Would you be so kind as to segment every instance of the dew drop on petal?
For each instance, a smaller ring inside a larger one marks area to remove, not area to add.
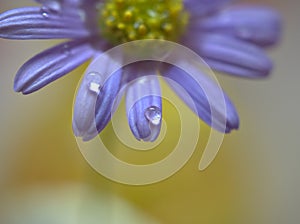
[[[89,87],[90,91],[94,92],[98,94],[100,93],[100,85],[98,83],[92,82],[89,84]]]
[[[41,15],[45,18],[49,18],[49,11],[47,7],[43,6],[42,6],[40,10]]]
[[[148,108],[145,112],[145,116],[147,120],[151,122],[151,124],[155,125],[159,125],[161,121],[162,116],[161,112],[159,108],[154,106],[152,106]]]
[[[102,75],[100,73],[96,72],[91,72],[87,74],[87,81],[89,90],[94,93],[99,94],[100,92],[101,86],[102,88],[103,82],[104,80]]]

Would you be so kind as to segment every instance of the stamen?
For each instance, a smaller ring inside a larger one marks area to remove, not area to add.
[[[113,44],[118,44],[134,40],[147,39],[162,39],[175,41],[179,39],[180,35],[183,33],[188,21],[188,15],[183,6],[182,0],[111,0],[107,0],[100,9],[99,16],[99,22],[101,35]]]

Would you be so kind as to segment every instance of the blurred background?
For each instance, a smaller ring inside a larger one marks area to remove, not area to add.
[[[79,150],[71,129],[72,104],[78,82],[86,67],[82,66],[60,80],[33,94],[24,96],[13,91],[13,80],[17,70],[25,61],[38,52],[58,42],[52,41],[22,41],[0,40],[0,105],[0,223],[6,224],[33,223],[60,223],[64,224],[101,223],[221,223],[260,223],[284,223],[295,224],[300,222],[300,190],[299,159],[300,155],[299,132],[300,121],[298,117],[300,110],[298,101],[300,77],[298,71],[300,46],[298,42],[300,38],[300,2],[296,0],[262,0],[257,2],[273,6],[281,12],[284,20],[284,34],[280,45],[270,50],[270,54],[275,63],[275,68],[271,76],[264,80],[250,80],[221,75],[218,76],[220,82],[235,104],[239,112],[241,123],[240,130],[226,136],[218,155],[212,164],[204,171],[198,171],[198,165],[207,139],[208,127],[201,125],[200,139],[195,152],[187,164],[176,174],[161,182],[145,186],[132,186],[115,183],[95,172],[84,159]],[[12,8],[34,4],[31,0],[9,1],[1,0],[0,5],[1,12]],[[166,106],[164,114],[170,124],[178,122],[178,117],[171,115],[172,107]],[[110,125],[102,134],[108,142],[114,139]],[[169,128],[168,138],[172,141],[176,141],[176,128]],[[194,116],[188,110],[184,116]],[[161,153],[157,147],[156,152]]]

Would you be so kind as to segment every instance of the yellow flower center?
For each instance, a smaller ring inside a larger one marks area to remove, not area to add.
[[[188,14],[184,9],[182,0],[107,0],[102,6],[99,12],[100,17],[99,22],[101,35],[113,44],[119,44],[130,41],[145,39],[161,39],[174,41],[178,40],[180,36],[183,32],[188,22]]]

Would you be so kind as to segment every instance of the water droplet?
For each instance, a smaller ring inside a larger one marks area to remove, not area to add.
[[[103,77],[100,73],[96,72],[91,72],[87,74],[87,79],[86,77],[87,81],[89,90],[93,92],[94,93],[99,94],[104,81]]]
[[[148,108],[145,112],[145,116],[149,122],[150,121],[153,125],[159,125],[161,121],[162,116],[161,112],[159,108],[154,106],[152,106]]]
[[[49,18],[49,9],[47,7],[43,6],[42,6],[40,10],[41,14],[44,18]]]
[[[89,86],[89,89],[93,92],[97,93],[98,95],[100,92],[100,85],[94,82],[91,82]]]
[[[57,13],[61,11],[61,5],[58,1],[52,0],[43,0],[45,1],[40,1],[43,5],[40,10],[41,11],[41,15],[45,18],[49,18],[50,14],[53,13]]]
[[[96,72],[89,72],[88,75],[92,77],[98,77],[102,77],[100,73]],[[101,78],[101,79],[102,79],[103,78]]]

